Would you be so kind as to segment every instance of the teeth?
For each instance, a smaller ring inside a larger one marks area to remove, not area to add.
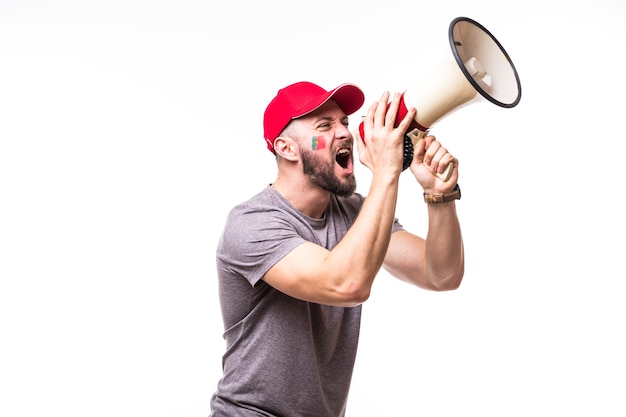
[[[341,149],[338,151],[338,155],[344,154],[348,154],[349,152],[349,150],[344,148],[345,149]]]

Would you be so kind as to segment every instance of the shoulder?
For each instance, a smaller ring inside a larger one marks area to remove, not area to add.
[[[283,197],[270,186],[269,186],[249,199],[233,207],[228,214],[224,233],[228,233],[236,235],[243,233],[247,234],[275,232],[282,229],[292,229],[293,219],[299,215]]]
[[[266,212],[271,211],[272,208],[277,206],[272,188],[268,186],[258,193],[247,200],[240,203],[234,206],[229,213],[229,218],[257,212]]]

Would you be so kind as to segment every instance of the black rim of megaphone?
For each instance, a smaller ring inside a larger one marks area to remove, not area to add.
[[[507,108],[515,107],[519,102],[521,98],[521,83],[516,69],[510,57],[504,48],[496,38],[484,26],[472,19],[467,17],[457,17],[450,23],[449,30],[449,42],[455,59],[459,67],[467,79],[478,92],[486,99],[499,106]],[[506,58],[510,65],[514,73],[517,85],[518,93],[516,100],[512,103],[504,103],[494,98],[485,92],[478,84],[467,70],[464,63],[459,55],[457,51],[453,34],[453,29],[458,21],[467,21],[477,26],[489,36],[499,48]]]

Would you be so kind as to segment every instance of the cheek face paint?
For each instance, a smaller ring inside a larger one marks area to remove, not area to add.
[[[325,138],[322,136],[313,136],[312,139],[312,150],[317,150],[324,149],[326,144],[325,142]]]

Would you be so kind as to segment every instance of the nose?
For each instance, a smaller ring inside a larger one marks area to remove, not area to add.
[[[341,123],[336,132],[336,136],[341,139],[351,138],[351,133],[347,126]]]

